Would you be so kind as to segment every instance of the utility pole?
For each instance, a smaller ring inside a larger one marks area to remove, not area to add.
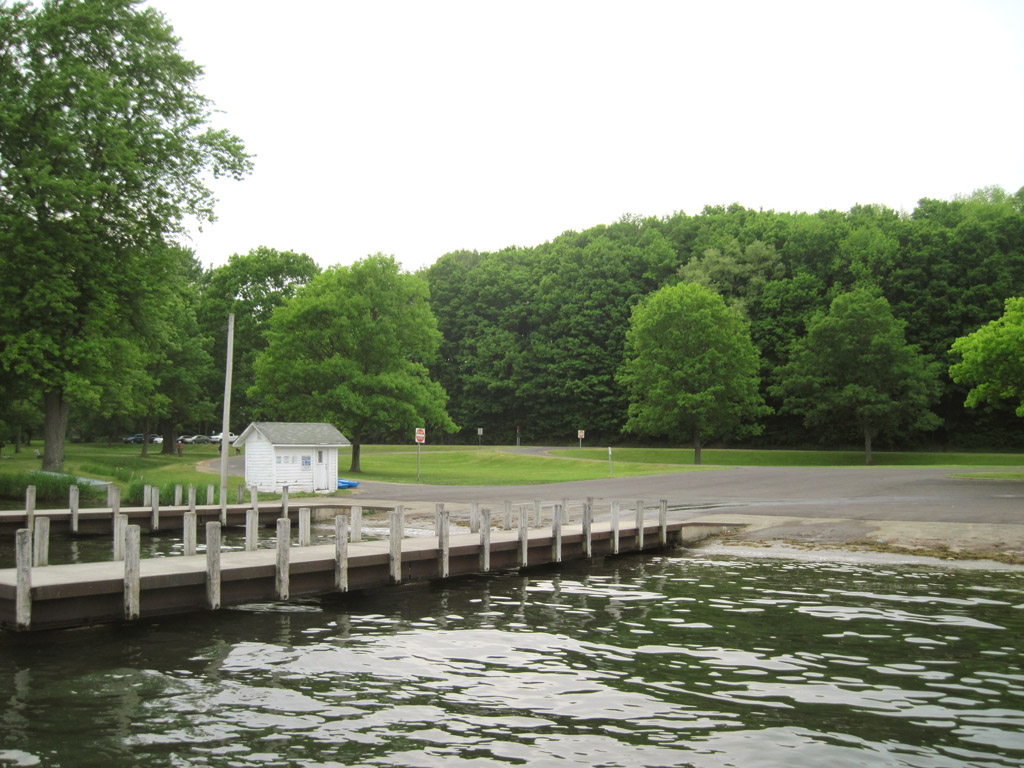
[[[225,384],[222,423],[221,438],[220,496],[221,516],[222,526],[227,524],[227,503],[228,491],[227,487],[228,467],[228,460],[230,453],[230,448],[228,444],[230,409],[233,357],[234,313],[229,313],[227,332],[227,346]]]

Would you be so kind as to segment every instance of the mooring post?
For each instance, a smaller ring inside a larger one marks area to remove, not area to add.
[[[310,546],[311,540],[311,508],[304,507],[299,509],[299,541],[298,543],[300,547],[306,547]]]
[[[159,487],[153,487],[151,490],[151,531],[160,531],[160,506],[159,502],[160,496],[160,491]]]
[[[636,501],[636,550],[642,550],[644,545],[644,517],[645,509],[643,499]]]
[[[583,553],[585,558],[592,558],[592,497],[588,497],[588,500],[584,503],[583,510],[582,526],[583,542]]]
[[[259,509],[258,492],[257,487],[254,485],[249,487],[250,495],[250,504],[252,508],[258,511]]]
[[[221,606],[221,525],[219,521],[211,521],[206,524],[206,585],[207,607],[212,610],[218,610]]]
[[[401,583],[402,575],[402,538],[404,534],[404,507],[397,504],[395,510],[390,513],[390,572],[391,582],[395,584]]]
[[[71,532],[76,535],[79,530],[79,495],[80,493],[78,485],[71,485],[69,488],[69,505],[71,517]]]
[[[32,539],[33,543],[33,567],[48,566],[49,541],[50,527],[50,518],[46,516],[41,516],[34,519],[34,527]]]
[[[659,515],[659,543],[662,547],[667,546],[667,508],[668,502],[665,498],[660,500]]]
[[[238,484],[237,488],[236,499],[236,503],[242,504],[244,500],[245,484]]]
[[[187,494],[188,505],[191,510],[196,510],[197,502],[197,494],[195,485],[189,484]]]
[[[174,506],[179,507],[182,505],[182,488],[181,484],[176,484],[174,488]]]
[[[348,592],[348,518],[343,515],[336,515],[335,520],[335,585],[339,592]]]
[[[127,525],[125,535],[125,558],[123,594],[124,604],[124,618],[129,621],[138,619],[140,614],[140,593],[141,589],[140,574],[140,553],[141,529],[139,525]]]
[[[145,484],[144,486],[141,506],[145,507],[149,505],[150,501],[151,486],[149,484]]]
[[[491,510],[487,508],[480,509],[480,570],[485,573],[490,572],[490,544],[491,522]]]
[[[472,501],[470,504],[470,533],[474,533],[478,532],[480,526],[479,513],[479,506],[477,501]]]
[[[215,503],[215,486],[212,484],[208,484],[206,491],[206,506],[213,506]]]
[[[438,531],[438,547],[440,551],[440,555],[438,575],[441,578],[448,578],[450,572],[449,568],[450,564],[450,511],[446,509],[442,509],[440,515],[441,519]]]
[[[120,513],[121,496],[120,487],[112,485],[110,490],[112,515],[115,519]]]
[[[527,568],[528,560],[528,538],[529,534],[528,527],[528,506],[522,505],[519,511],[519,552],[518,563],[520,568]]]
[[[612,554],[619,554],[619,527],[620,501],[611,501],[610,520],[611,536]]]
[[[258,549],[258,513],[253,509],[246,510],[245,533],[245,551],[254,551]]]
[[[196,554],[197,546],[197,516],[195,512],[187,511],[183,514],[183,530],[184,556],[192,556]]]
[[[289,509],[289,487],[286,485],[282,487],[281,502],[281,517],[288,517]],[[301,521],[300,523],[300,540],[301,538]]]
[[[353,543],[361,542],[361,533],[362,511],[361,506],[354,506],[350,508],[351,520],[351,536],[350,541]]]
[[[440,536],[442,521],[442,515],[445,505],[440,502],[435,504],[435,536]]]
[[[511,500],[505,499],[503,506],[503,515],[502,526],[503,530],[511,530],[512,524],[512,504]]]
[[[534,499],[534,527],[541,527],[542,523],[542,501],[539,499]]]
[[[552,520],[552,553],[551,557],[553,562],[560,563],[562,559],[562,528],[561,505],[555,505]]]
[[[111,483],[107,485],[107,507],[111,509],[113,505],[112,496],[113,490],[115,486]]]
[[[278,518],[276,526],[277,536],[277,548],[275,582],[276,593],[278,600],[288,600],[290,595],[290,546],[291,522],[289,518]]]
[[[562,521],[563,525],[568,524],[569,520],[569,502],[568,498],[563,498],[562,501],[561,513],[562,515]]]
[[[113,543],[113,561],[123,561],[125,558],[124,545],[125,547],[125,534],[128,522],[128,515],[116,514],[114,518]]]
[[[25,630],[30,629],[31,619],[31,565],[32,561],[31,542],[31,535],[28,528],[16,530],[16,568],[17,572],[15,621],[18,629]]]

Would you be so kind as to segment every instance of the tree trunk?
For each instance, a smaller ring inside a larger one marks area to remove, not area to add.
[[[161,453],[165,455],[175,455],[177,452],[177,436],[175,428],[175,424],[164,421],[162,430],[163,442]]]
[[[694,461],[695,465],[701,465],[701,449],[702,447],[700,438],[699,433],[695,432],[693,440],[694,452]]]
[[[46,471],[57,472],[63,472],[64,452],[64,443],[66,435],[69,405],[63,396],[62,390],[44,393],[44,407],[45,411],[44,430],[44,445],[42,469]]]
[[[872,448],[871,444],[872,440],[872,433],[870,427],[865,426],[864,430],[865,448],[865,464],[869,466],[872,462]]]
[[[14,451],[16,454],[21,452],[22,438],[22,427],[18,426],[15,433]]]
[[[361,473],[360,462],[360,442],[357,440],[353,440],[352,443],[350,473]]]
[[[150,417],[147,415],[144,420],[142,438],[141,456],[145,457],[148,456],[149,435],[150,425]]]

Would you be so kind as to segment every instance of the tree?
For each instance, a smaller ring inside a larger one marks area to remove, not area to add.
[[[939,395],[939,366],[905,340],[904,323],[894,317],[887,301],[870,289],[861,288],[834,298],[828,313],[815,315],[808,323],[806,335],[793,343],[788,362],[777,371],[778,381],[771,389],[772,394],[783,401],[782,411],[801,415],[807,428],[831,427],[859,432],[864,438],[865,463],[871,464],[872,439],[881,431],[924,430],[938,426],[939,420],[929,408]]]
[[[745,321],[716,294],[697,284],[682,283],[661,289],[642,300],[632,312],[626,336],[626,356],[618,377],[629,396],[627,431],[656,436],[691,436],[696,464],[701,464],[701,445],[708,439],[756,434],[761,430],[757,420],[771,412],[759,393],[759,360]]]
[[[255,412],[245,392],[254,384],[254,361],[266,347],[265,330],[274,311],[301,286],[309,283],[321,271],[315,261],[307,255],[260,246],[243,255],[233,254],[224,265],[205,271],[199,280],[198,321],[202,332],[213,340],[213,371],[216,377],[208,383],[208,390],[216,394],[213,405],[218,412],[223,406],[223,378],[226,361],[227,320],[229,313],[235,313],[234,346],[231,404],[232,424],[243,425],[254,419]]]
[[[441,386],[429,378],[426,365],[436,353],[441,338],[429,307],[427,283],[418,276],[401,272],[395,259],[378,254],[348,267],[340,266],[326,270],[274,311],[267,332],[268,347],[255,361],[255,384],[248,393],[259,400],[262,413],[281,417],[334,423],[353,442],[351,472],[360,472],[360,446],[365,434],[382,429],[410,430],[422,426],[447,432],[457,429],[445,410],[447,396]]]
[[[953,381],[971,387],[965,402],[966,406],[974,408],[982,404],[996,405],[1007,400],[1017,400],[1016,415],[1024,418],[1024,297],[1006,299],[1004,315],[970,334],[959,338],[952,344],[951,353],[960,357],[960,362],[951,365],[949,371]]]
[[[212,220],[214,198],[206,182],[210,175],[242,176],[252,165],[237,137],[210,126],[211,103],[195,90],[202,69],[179,54],[178,40],[160,13],[133,0],[49,0],[38,7],[22,3],[0,6],[0,274],[0,366],[43,395],[45,412],[43,469],[61,470],[69,407],[73,402],[85,408],[100,407],[107,392],[129,391],[117,383],[134,372],[141,358],[137,319],[148,290],[164,278],[165,266],[155,255],[183,230],[185,216]]]

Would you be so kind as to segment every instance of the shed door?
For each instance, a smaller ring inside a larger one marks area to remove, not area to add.
[[[324,449],[316,449],[315,453],[314,474],[314,490],[330,490],[328,487],[328,476],[326,458],[328,452]]]

